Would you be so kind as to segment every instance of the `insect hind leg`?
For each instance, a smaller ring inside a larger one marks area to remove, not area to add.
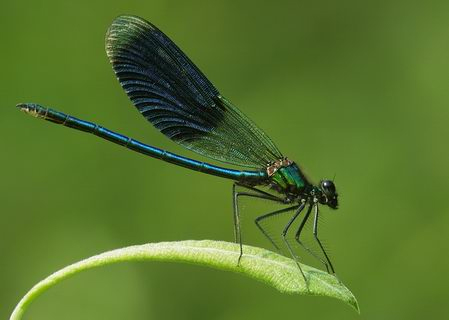
[[[238,203],[238,199],[243,196],[256,198],[268,200],[280,203],[284,203],[284,199],[250,186],[243,185],[238,183],[233,183],[233,207],[234,227],[235,243],[239,243],[240,247],[240,252],[238,260],[238,264],[240,264],[240,261],[243,255],[243,245],[241,233],[240,215]],[[238,186],[247,189],[244,192],[238,191],[236,189]]]

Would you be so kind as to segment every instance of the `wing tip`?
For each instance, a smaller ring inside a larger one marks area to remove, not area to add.
[[[110,60],[113,56],[118,44],[125,42],[130,42],[134,35],[143,34],[149,30],[159,30],[153,24],[143,18],[135,15],[128,14],[124,14],[118,16],[113,20],[106,33],[105,38],[105,49],[108,56]]]

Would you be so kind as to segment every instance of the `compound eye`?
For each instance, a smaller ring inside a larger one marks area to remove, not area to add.
[[[333,182],[329,180],[324,180],[323,182],[322,180],[321,186],[324,192],[328,194],[333,194],[337,191],[336,190],[335,186]]]

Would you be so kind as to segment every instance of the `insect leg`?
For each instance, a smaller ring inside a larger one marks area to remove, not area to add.
[[[243,254],[243,246],[241,234],[240,221],[240,217],[238,203],[238,198],[241,196],[260,198],[277,202],[284,203],[283,199],[275,196],[253,187],[250,187],[236,183],[233,183],[233,200],[234,222],[234,226],[235,242],[240,244],[240,254],[238,260],[239,265],[241,258]],[[240,186],[246,188],[254,193],[248,192],[240,192],[236,190],[236,186]]]
[[[279,247],[269,235],[261,225],[261,223],[264,219],[278,215],[292,210],[298,208],[298,205],[295,205],[268,213],[260,216],[255,219],[255,223],[259,229],[264,235],[273,245],[278,251],[281,251]]]
[[[313,234],[315,239],[319,245],[323,253],[330,268],[332,274],[335,274],[335,271],[331,262],[327,254],[318,237],[318,221],[319,211],[318,206],[316,203],[314,206],[315,210],[314,217]]]
[[[300,206],[298,208],[295,212],[295,213],[285,227],[282,233],[282,237],[287,247],[290,254],[295,261],[305,281],[307,287],[308,283],[307,280],[303,271],[301,267],[297,256],[292,249],[291,246],[286,237],[287,234],[289,229],[293,223],[305,207],[305,202],[301,202]],[[311,209],[311,207],[310,206],[307,212],[309,213]]]
[[[300,235],[302,231],[304,226],[308,219],[311,213],[312,206],[310,206],[309,209],[305,215],[295,235],[295,240],[308,252],[318,260],[325,266],[328,273],[329,273],[329,267],[327,263],[313,251],[303,243],[300,239]]]

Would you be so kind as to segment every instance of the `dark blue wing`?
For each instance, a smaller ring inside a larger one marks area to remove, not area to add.
[[[282,157],[282,155],[266,134],[221,95],[205,76],[171,40],[152,24],[137,16],[120,16],[114,20],[106,36],[106,51],[119,81],[133,103],[145,118],[164,134],[174,141],[195,152],[220,161],[246,167],[259,168]]]

